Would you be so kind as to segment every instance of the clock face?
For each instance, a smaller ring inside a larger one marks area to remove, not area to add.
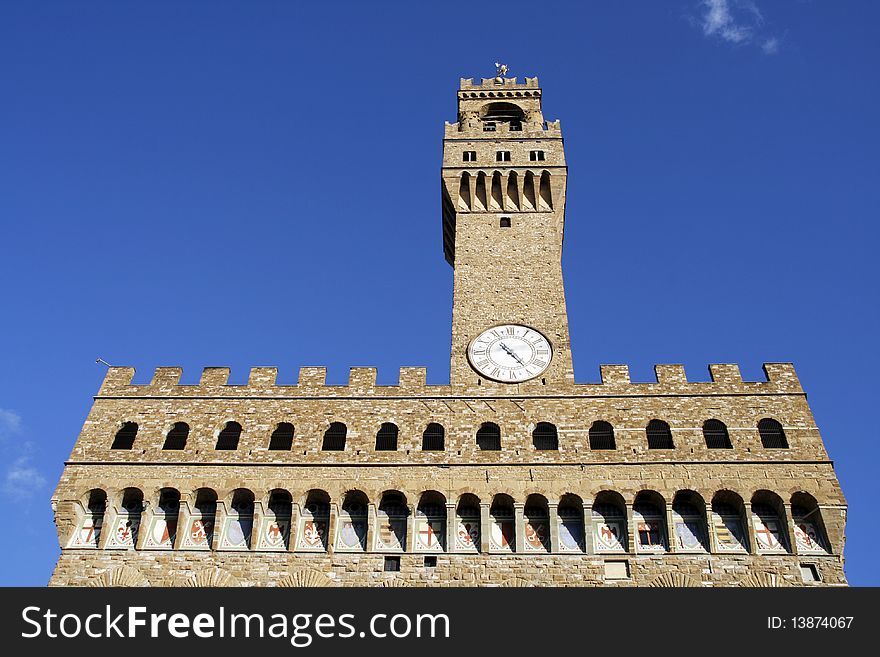
[[[546,370],[552,357],[552,349],[548,340],[540,332],[525,326],[513,324],[506,324],[490,328],[480,334],[468,347],[468,356],[471,366],[479,373],[486,378],[505,383],[517,383],[537,377]]]

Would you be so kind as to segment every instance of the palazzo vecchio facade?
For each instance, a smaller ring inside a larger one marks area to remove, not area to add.
[[[454,283],[450,385],[427,385],[424,368],[402,367],[397,385],[378,386],[374,368],[353,368],[347,386],[327,386],[323,367],[303,367],[296,385],[277,385],[275,367],[253,367],[247,385],[228,385],[228,368],[206,368],[198,385],[180,385],[180,368],[158,367],[148,385],[132,385],[133,368],[110,366],[52,498],[61,554],[49,585],[207,586],[845,586],[843,556],[846,503],[793,365],[767,362],[764,381],[743,381],[736,364],[710,364],[711,382],[689,382],[681,365],[656,365],[656,382],[632,384],[626,365],[603,365],[600,384],[575,384],[561,265],[568,174],[560,122],[545,120],[538,78],[515,79],[500,65],[497,77],[459,83],[458,120],[445,126],[442,174],[442,231],[444,256],[452,267]]]

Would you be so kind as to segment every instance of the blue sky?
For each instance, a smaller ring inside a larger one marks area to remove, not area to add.
[[[330,382],[345,382],[349,366],[377,366],[380,383],[394,383],[400,366],[427,366],[429,383],[448,381],[452,271],[441,254],[439,171],[443,122],[455,120],[458,77],[492,76],[494,61],[506,61],[513,76],[540,76],[547,119],[561,119],[570,169],[564,267],[577,381],[598,381],[599,363],[629,363],[634,380],[651,380],[654,363],[683,362],[691,378],[708,379],[707,363],[738,362],[746,379],[759,380],[764,361],[794,361],[850,504],[846,569],[852,584],[880,584],[873,548],[880,538],[874,513],[879,423],[868,413],[876,404],[878,309],[878,79],[880,6],[873,2],[684,2],[504,3],[501,7],[425,3],[161,2],[6,2],[0,5],[0,275],[3,287],[0,383],[0,489],[24,522],[2,545],[0,584],[45,584],[58,553],[49,499],[104,373],[94,358],[137,367],[136,381],[148,381],[155,366],[183,365],[185,382],[196,382],[203,366],[230,365],[233,382],[245,382],[250,366],[278,365],[280,382],[293,382],[301,365],[326,365]]]

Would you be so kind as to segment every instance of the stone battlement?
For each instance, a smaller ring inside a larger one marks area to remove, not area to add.
[[[737,364],[709,364],[711,382],[688,380],[683,364],[656,364],[654,382],[631,382],[628,365],[600,365],[601,383],[542,385],[539,379],[515,386],[484,381],[480,385],[462,388],[445,385],[430,385],[426,383],[426,367],[401,367],[397,385],[377,385],[377,368],[351,367],[347,385],[326,385],[326,367],[301,367],[296,385],[278,385],[276,367],[255,367],[251,369],[246,385],[228,384],[230,369],[226,367],[208,367],[203,369],[199,383],[194,385],[181,384],[182,367],[160,367],[156,369],[150,382],[144,385],[131,384],[136,370],[131,367],[110,367],[98,393],[98,397],[179,396],[267,396],[274,397],[297,396],[457,396],[518,397],[524,394],[543,396],[600,396],[782,394],[804,394],[792,363],[764,363],[766,381],[743,381]]]
[[[473,78],[460,78],[460,90],[499,88],[539,89],[538,77],[525,77],[523,83],[517,83],[518,77],[502,78],[492,77],[490,78],[481,78],[480,83],[475,84]]]

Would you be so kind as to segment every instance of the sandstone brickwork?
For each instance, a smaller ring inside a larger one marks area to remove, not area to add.
[[[180,385],[180,368],[158,368],[147,385],[134,385],[132,368],[110,367],[65,467],[52,501],[62,554],[49,584],[61,586],[741,586],[844,585],[843,556],[846,503],[793,365],[766,363],[764,381],[742,381],[737,365],[710,365],[711,382],[689,382],[681,365],[657,365],[655,382],[632,382],[626,365],[602,365],[600,384],[574,384],[561,267],[566,172],[560,124],[544,121],[537,79],[500,78],[461,82],[458,121],[445,127],[443,173],[444,250],[455,274],[450,385],[427,385],[424,368],[402,368],[398,385],[377,386],[375,368],[353,368],[347,386],[326,386],[323,367],[302,368],[296,385],[277,385],[274,367],[252,368],[247,385],[229,385],[227,368],[206,368],[198,385]],[[484,328],[505,322],[527,324],[547,335],[555,348],[551,365],[541,377],[518,384],[497,383],[479,376],[466,360],[467,345]]]

